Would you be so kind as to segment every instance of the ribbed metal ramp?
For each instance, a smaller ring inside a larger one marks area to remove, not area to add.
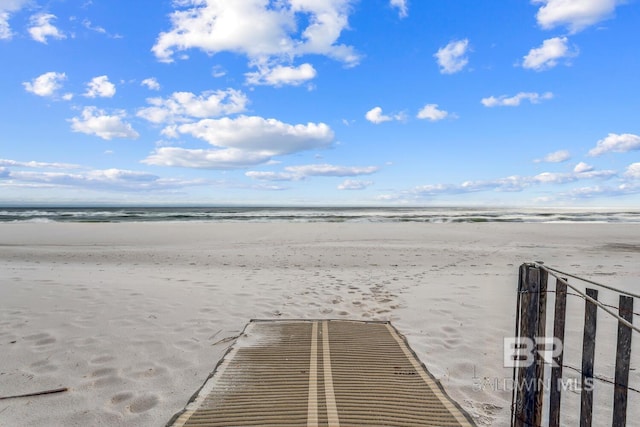
[[[439,384],[419,361],[406,342],[390,323],[335,320],[297,321],[265,321],[253,320],[216,368],[212,375],[183,411],[175,416],[169,426],[305,426],[309,427],[384,426],[410,427],[417,426],[474,426],[471,418],[446,395]]]

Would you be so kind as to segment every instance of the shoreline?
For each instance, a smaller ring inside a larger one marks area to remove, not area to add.
[[[320,224],[331,223],[471,223],[562,223],[566,224],[595,223],[607,223],[640,224],[640,210],[626,209],[587,209],[481,208],[389,207],[385,208],[359,207],[163,207],[107,207],[61,208],[51,207],[47,208],[0,208],[0,223],[121,223],[125,222],[144,223],[148,222],[167,223],[179,222],[204,223],[278,223],[307,222]]]

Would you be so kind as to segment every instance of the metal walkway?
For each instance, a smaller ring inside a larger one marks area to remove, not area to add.
[[[386,426],[408,427],[419,426],[474,426],[471,418],[447,396],[439,384],[419,361],[406,342],[389,322],[365,322],[334,320],[300,321],[254,321],[250,322],[242,335],[221,361],[212,375],[184,410],[170,422],[170,426],[304,426],[311,427]]]

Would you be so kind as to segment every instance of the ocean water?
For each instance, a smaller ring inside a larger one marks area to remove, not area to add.
[[[433,208],[341,207],[212,207],[69,207],[60,208],[44,207],[42,208],[0,208],[0,223],[13,222],[82,222],[86,223],[179,221],[186,222],[196,221],[205,222],[401,222],[446,223],[502,222],[539,223],[576,222],[585,223],[640,223],[640,210],[634,210],[534,209]]]

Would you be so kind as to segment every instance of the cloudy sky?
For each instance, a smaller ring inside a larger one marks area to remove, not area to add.
[[[0,117],[0,203],[251,204],[441,205],[640,206],[640,58],[638,54],[640,11],[639,0],[172,0],[0,0],[0,55],[2,62]]]

